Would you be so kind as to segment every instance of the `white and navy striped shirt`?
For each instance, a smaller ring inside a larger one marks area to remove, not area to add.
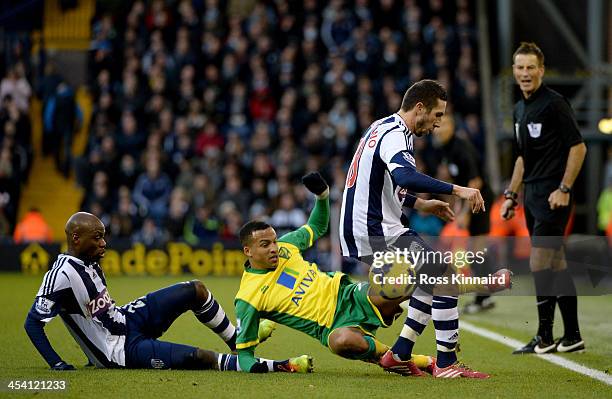
[[[48,322],[58,314],[62,319],[71,334],[86,354],[90,361],[98,367],[120,367],[125,366],[125,354],[124,347],[127,329],[125,315],[121,309],[115,305],[107,290],[105,277],[98,263],[86,264],[78,258],[65,254],[60,254],[50,270],[45,275],[34,304],[29,314],[42,322]]]
[[[408,230],[406,217],[402,214],[402,204],[407,192],[395,182],[391,173],[396,169],[409,166],[415,168],[413,137],[405,123],[399,115],[393,114],[376,121],[368,128],[361,140],[352,160],[347,176],[343,198],[340,223],[340,233],[342,252],[344,256],[359,257],[371,255],[377,246],[399,236]],[[378,238],[382,241],[374,242]]]

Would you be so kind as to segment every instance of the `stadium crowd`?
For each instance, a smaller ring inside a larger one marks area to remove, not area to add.
[[[10,237],[15,228],[22,185],[27,181],[32,159],[31,124],[29,113],[29,101],[32,94],[32,88],[26,77],[24,63],[17,61],[7,69],[0,83],[0,237]],[[19,52],[20,45],[12,49]]]
[[[343,187],[345,169],[361,132],[375,119],[399,110],[402,94],[411,83],[426,77],[440,79],[450,90],[463,134],[481,145],[479,92],[476,78],[474,25],[468,1],[456,1],[456,7],[442,7],[442,1],[371,2],[358,0],[352,3],[336,0],[323,7],[321,2],[308,0],[301,4],[285,1],[224,2],[209,0],[204,4],[187,0],[171,5],[165,1],[132,2],[122,20],[102,10],[93,23],[90,69],[95,108],[92,118],[90,139],[85,156],[76,165],[77,178],[88,193],[81,208],[99,215],[115,237],[131,238],[152,244],[170,238],[196,243],[213,239],[236,238],[237,229],[249,218],[266,217],[283,232],[304,224],[308,198],[297,179],[307,170],[323,170],[339,194]]]
[[[467,138],[483,153],[473,2],[458,0],[450,4],[441,0],[370,1],[366,0],[320,2],[188,0],[137,2],[99,4],[92,25],[92,39],[89,58],[90,90],[95,101],[86,153],[72,161],[77,182],[86,190],[81,209],[99,215],[114,238],[129,239],[154,245],[169,239],[184,240],[192,244],[235,238],[239,228],[248,218],[265,218],[284,232],[304,224],[310,200],[298,180],[307,170],[321,170],[334,187],[333,200],[341,196],[347,167],[356,142],[371,122],[399,109],[403,93],[410,84],[424,78],[437,79],[448,89],[459,136]],[[431,161],[436,148],[430,141],[416,140],[418,163],[425,173],[447,176],[448,172]],[[418,225],[435,234],[443,227],[436,221],[418,220]],[[49,72],[44,79],[52,88],[62,81]],[[325,239],[318,244],[329,249],[330,245]],[[4,138],[8,128],[3,121]]]

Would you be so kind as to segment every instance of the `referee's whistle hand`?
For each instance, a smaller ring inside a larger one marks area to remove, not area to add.
[[[570,197],[569,193],[564,193],[557,189],[552,192],[549,196],[548,200],[551,211],[552,210],[568,206],[569,204]]]

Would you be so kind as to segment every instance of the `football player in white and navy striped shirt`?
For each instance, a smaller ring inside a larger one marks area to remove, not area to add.
[[[408,227],[408,221],[402,211],[402,207],[414,208],[426,213],[432,213],[447,221],[453,219],[454,215],[447,203],[436,200],[425,201],[412,196],[409,192],[455,195],[470,202],[473,213],[484,209],[484,203],[479,190],[450,184],[420,173],[417,169],[414,154],[413,138],[429,135],[438,127],[446,108],[447,95],[445,90],[437,81],[423,80],[414,84],[405,92],[400,111],[374,122],[366,131],[360,141],[347,174],[340,219],[340,236],[343,255],[372,264],[373,254],[394,245],[412,249],[431,250],[430,246]],[[410,300],[408,316],[398,341],[382,359],[390,371],[399,372],[410,368],[401,366],[410,361],[413,344],[433,315],[438,352],[434,375],[441,377],[463,377],[486,378],[486,374],[475,372],[458,365],[455,351],[458,335],[457,296],[432,296],[432,287],[417,287]],[[424,264],[418,272],[436,276],[444,274],[448,266],[444,264]]]
[[[101,368],[161,368],[238,370],[237,356],[217,353],[190,346],[166,342],[158,340],[179,315],[191,310],[197,319],[218,334],[226,343],[231,351],[236,351],[236,329],[230,321],[222,308],[202,282],[196,280],[173,285],[148,294],[122,307],[117,306],[108,291],[105,276],[98,262],[104,255],[106,246],[104,225],[97,217],[88,213],[80,212],[71,216],[66,225],[68,248],[67,254],[60,254],[50,270],[46,273],[33,305],[26,318],[25,329],[33,344],[53,370],[74,370],[74,367],[64,362],[51,345],[44,331],[44,325],[58,314],[91,363]],[[268,371],[309,371],[300,369],[299,357],[282,361],[262,360]],[[273,329],[268,326],[266,335],[259,338],[267,338]]]

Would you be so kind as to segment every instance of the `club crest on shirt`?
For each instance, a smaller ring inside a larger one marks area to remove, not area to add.
[[[542,125],[541,123],[534,123],[532,122],[527,125],[529,133],[532,138],[536,138],[540,137],[541,133]]]
[[[290,251],[287,249],[283,247],[281,247],[280,249],[279,247],[278,256],[281,258],[286,259],[290,259],[291,255]]]

